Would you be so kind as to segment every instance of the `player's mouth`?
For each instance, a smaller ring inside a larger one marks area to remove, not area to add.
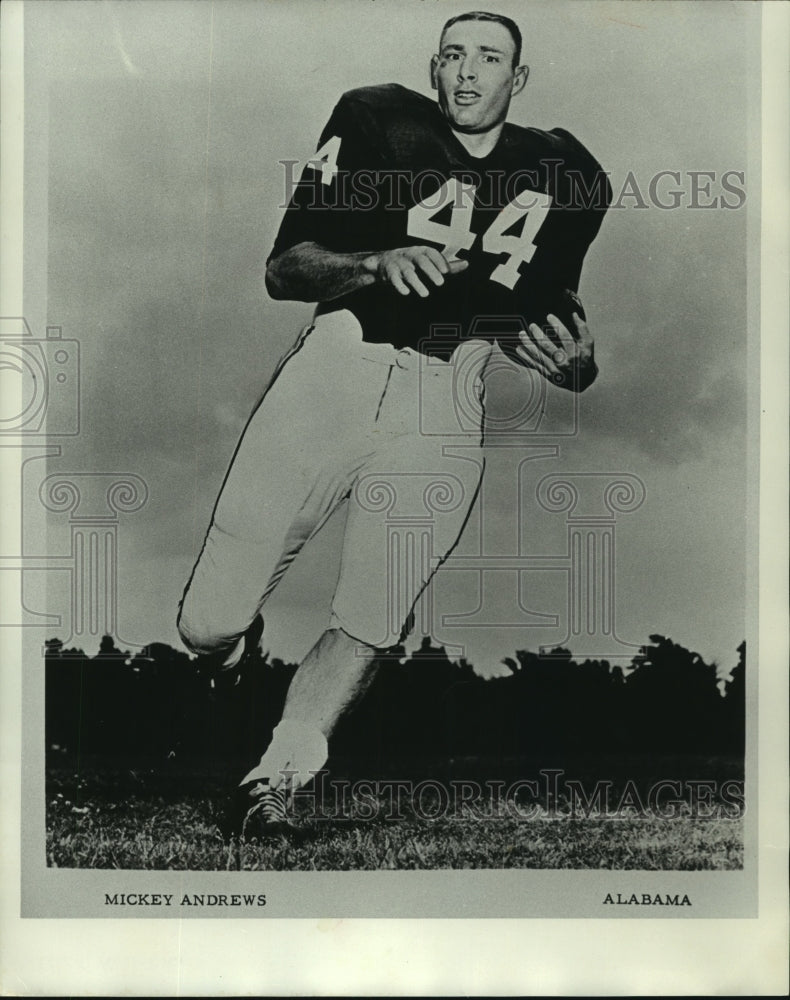
[[[454,100],[456,104],[463,106],[467,106],[475,103],[481,98],[481,94],[472,90],[459,90],[454,93]]]

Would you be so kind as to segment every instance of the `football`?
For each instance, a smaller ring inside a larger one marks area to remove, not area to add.
[[[575,311],[586,322],[586,316],[582,302],[575,292],[568,288],[543,294],[533,298],[524,318],[528,325],[535,323],[556,341],[556,334],[547,320],[548,313],[555,315],[573,335],[577,332],[572,316]],[[521,365],[526,362],[515,350],[521,345],[518,328],[512,327],[505,332],[498,332],[496,338],[501,348],[512,360]],[[558,349],[561,345],[557,342]]]

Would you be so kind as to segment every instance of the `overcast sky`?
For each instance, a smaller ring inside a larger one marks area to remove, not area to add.
[[[122,520],[119,533],[120,634],[129,644],[163,640],[177,646],[176,608],[238,435],[277,362],[311,314],[308,305],[271,302],[262,287],[263,265],[278,226],[283,185],[282,159],[306,159],[341,92],[357,86],[396,81],[428,94],[428,64],[444,19],[467,8],[454,3],[388,0],[322,3],[142,0],[135,3],[34,4],[25,13],[41,41],[49,17],[49,220],[47,320],[81,342],[82,432],[50,466],[51,471],[105,470],[135,472],[149,484],[149,504]],[[631,171],[649,204],[639,209],[629,197],[609,214],[588,256],[581,286],[602,375],[580,400],[579,435],[561,441],[561,458],[531,462],[525,496],[543,474],[564,472],[631,473],[645,483],[646,502],[617,522],[616,611],[619,637],[636,643],[659,631],[730,668],[744,634],[746,498],[747,220],[758,204],[756,171],[748,156],[748,83],[755,75],[744,54],[759,27],[759,11],[746,4],[601,3],[491,3],[488,8],[515,16],[522,29],[530,83],[511,108],[511,121],[543,128],[562,126],[578,136],[608,170],[617,196]],[[324,627],[337,567],[342,517],[309,545],[268,607],[265,647],[288,660],[302,656]],[[510,448],[491,460],[482,511],[486,552],[561,553],[565,546],[564,514],[538,516],[523,499],[519,540],[516,470],[525,453]],[[660,208],[648,202],[649,180],[660,170],[679,171],[688,204],[692,171],[713,171],[712,196],[722,195],[720,177],[727,171],[745,171],[746,204],[740,209]],[[436,638],[459,646],[486,673],[514,650],[559,641],[563,629],[442,627]],[[441,613],[472,613],[480,600],[474,575],[458,572],[438,579],[434,594]],[[567,617],[559,574],[531,573],[524,581],[526,607]],[[485,601],[511,625],[516,576],[491,575]],[[67,522],[54,518],[50,544],[67,548]],[[519,391],[516,379],[502,379],[502,406]],[[479,540],[473,530],[460,549],[471,552]]]

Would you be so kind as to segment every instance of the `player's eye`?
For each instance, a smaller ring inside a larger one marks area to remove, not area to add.
[[[456,52],[449,52],[444,54],[445,61],[454,61],[460,58],[460,54]]]
[[[487,62],[499,63],[501,59],[497,56],[491,55],[484,55],[484,61]]]

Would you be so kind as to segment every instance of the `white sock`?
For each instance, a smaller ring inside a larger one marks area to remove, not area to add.
[[[240,786],[258,780],[267,780],[270,788],[276,788],[287,780],[291,780],[294,789],[308,782],[312,777],[312,773],[321,769],[328,759],[328,746],[326,738],[320,730],[313,726],[298,720],[283,719],[274,730],[272,741],[258,764],[241,781]],[[280,772],[297,772],[286,776]]]

